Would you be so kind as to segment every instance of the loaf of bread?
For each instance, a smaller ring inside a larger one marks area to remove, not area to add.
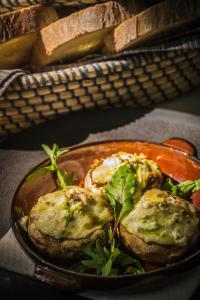
[[[63,59],[70,61],[88,54],[99,51],[103,45],[105,36],[116,26],[127,19],[130,15],[126,9],[116,1],[111,1],[104,3],[89,7],[57,21],[44,28],[40,32],[40,37],[34,46],[31,59],[31,63],[37,65],[41,65],[43,66]]]
[[[189,23],[196,22],[200,17],[200,1],[196,0],[167,0],[145,10],[137,15],[130,18],[115,28],[112,33],[105,37],[105,47],[103,51],[105,53],[114,53],[122,51],[128,48],[142,45],[156,38],[170,33],[175,30],[179,29],[182,26],[184,29]]]
[[[7,13],[0,15],[0,69],[11,68],[15,68],[21,66],[29,61],[32,47],[37,38],[40,29],[44,27],[57,20],[58,18],[56,11],[54,8],[42,6],[43,5],[33,5],[33,6],[26,8],[21,9],[17,11]]]

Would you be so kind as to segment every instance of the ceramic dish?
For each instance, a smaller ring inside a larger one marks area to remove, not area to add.
[[[80,273],[69,270],[66,266],[46,257],[37,251],[30,241],[27,235],[18,224],[18,220],[24,215],[28,215],[36,200],[40,196],[53,191],[55,188],[55,183],[50,172],[43,175],[30,182],[26,180],[27,176],[31,174],[38,166],[23,179],[13,198],[11,209],[11,226],[18,241],[21,245],[24,251],[32,258],[35,263],[35,277],[50,284],[66,289],[74,291],[93,289],[115,289],[129,285],[135,286],[135,290],[154,287],[158,284],[164,283],[168,274],[177,274],[184,270],[188,270],[200,262],[200,242],[179,261],[168,266],[155,270],[151,269],[146,273],[138,275],[122,275],[106,277],[89,274]],[[198,179],[200,178],[200,162],[196,157],[196,150],[194,146],[188,142],[177,138],[173,138],[160,144],[142,141],[108,141],[77,146],[73,147],[71,151],[60,158],[58,162],[62,168],[72,171],[76,176],[77,180],[82,180],[85,176],[93,160],[100,157],[104,158],[120,151],[139,154],[142,153],[155,162],[160,166],[162,173],[170,177],[179,182]],[[200,195],[195,195],[197,200]],[[41,164],[47,163],[47,160]]]

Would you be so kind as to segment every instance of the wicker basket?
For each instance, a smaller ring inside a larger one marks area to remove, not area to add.
[[[85,63],[73,67],[57,66],[52,70],[44,69],[44,72],[25,75],[17,79],[0,99],[0,137],[2,138],[12,133],[16,133],[24,129],[56,117],[56,116],[73,111],[95,107],[144,106],[153,105],[165,100],[169,99],[187,92],[196,86],[200,86],[200,49],[195,50],[177,50],[161,52],[157,52],[139,53],[132,56],[128,55],[119,59],[99,62]]]
[[[20,77],[12,83],[0,99],[0,140],[11,134],[16,133],[24,129],[53,118],[59,115],[78,110],[96,107],[142,106],[155,105],[160,102],[188,92],[195,87],[200,85],[200,42],[196,43],[196,36],[194,36],[195,40],[194,45],[189,42],[189,49],[184,49],[177,46],[170,50],[166,50],[166,48],[153,49],[149,48],[138,51],[128,51],[124,53],[108,57],[94,57],[87,61],[69,66],[70,65],[60,65],[52,66],[41,69],[29,69],[28,74]],[[0,0],[0,13],[4,11],[9,10],[36,3],[43,3],[57,5],[75,5],[96,3],[107,1],[105,0]]]

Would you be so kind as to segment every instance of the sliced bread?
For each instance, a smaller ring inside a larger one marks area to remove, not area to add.
[[[133,47],[139,46],[156,38],[164,34],[168,34],[182,26],[185,26],[200,19],[200,1],[196,0],[167,0],[145,10],[137,15],[130,18],[115,28],[112,33],[108,35],[105,39],[105,47],[103,50],[104,53],[114,53],[122,51],[128,48]]]
[[[34,46],[31,59],[31,63],[37,65],[45,65],[64,59],[69,61],[97,51],[103,46],[105,36],[116,26],[127,19],[130,15],[122,5],[115,1],[111,1],[109,2],[89,7],[57,21],[42,29],[40,33],[40,38]]]
[[[53,8],[40,5],[33,5],[33,6],[26,8],[21,9],[17,11],[7,13],[0,15],[0,68],[13,68],[18,67],[22,65],[27,62],[30,56],[31,50],[32,47],[37,38],[37,35],[40,29],[44,27],[57,20],[58,16],[55,9]]]

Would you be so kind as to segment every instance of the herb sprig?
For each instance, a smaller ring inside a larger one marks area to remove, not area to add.
[[[133,196],[135,192],[135,189],[137,185],[136,176],[135,170],[132,168],[126,165],[121,165],[117,170],[112,177],[110,181],[107,185],[105,190],[105,194],[107,198],[109,201],[114,213],[115,222],[113,232],[113,236],[116,233],[119,223],[123,216],[129,212],[133,209]]]
[[[49,156],[50,160],[50,165],[46,166],[42,166],[42,167],[37,169],[27,177],[27,181],[30,181],[35,179],[38,177],[43,175],[49,171],[54,172],[57,178],[58,178],[59,184],[58,188],[62,189],[69,185],[73,184],[73,174],[65,172],[63,172],[60,168],[57,163],[57,159],[62,155],[69,152],[70,151],[67,147],[67,149],[59,149],[58,145],[54,143],[52,149],[48,146],[42,143],[42,147],[46,154]]]
[[[125,253],[119,249],[115,239],[113,236],[112,230],[113,229],[109,228],[108,232],[111,243],[107,247],[102,245],[98,239],[94,248],[89,244],[82,247],[82,251],[88,259],[81,260],[81,264],[75,267],[77,271],[85,272],[86,271],[95,271],[97,275],[108,276],[115,275],[119,274],[123,268],[123,273],[128,274],[130,273],[135,274],[139,274],[144,273],[144,270],[140,263],[132,257]]]
[[[163,188],[173,196],[178,196],[182,198],[187,199],[190,195],[190,194],[199,190],[200,190],[200,179],[196,180],[188,180],[184,182],[178,184],[174,184],[171,178],[167,178]]]

